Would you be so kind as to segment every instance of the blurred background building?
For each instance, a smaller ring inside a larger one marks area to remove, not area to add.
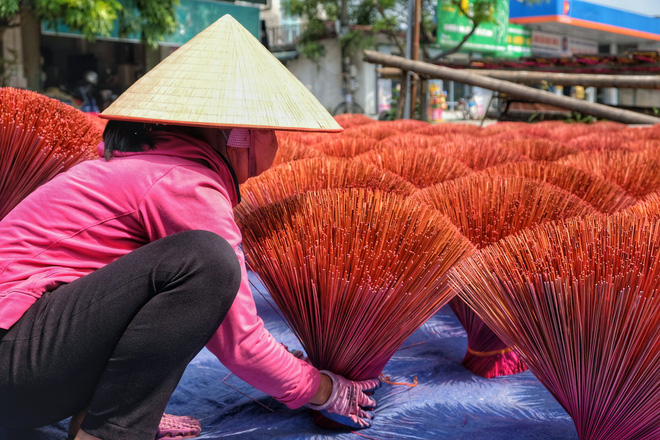
[[[3,85],[38,90],[63,99],[73,95],[74,105],[80,105],[79,88],[90,84],[89,71],[96,74],[94,89],[100,110],[138,78],[197,33],[226,13],[231,14],[254,35],[309,88],[331,112],[362,112],[374,118],[393,117],[399,93],[399,72],[362,62],[359,48],[370,47],[389,54],[404,55],[407,28],[405,0],[401,1],[380,14],[377,10],[340,12],[343,8],[375,2],[336,2],[339,12],[332,13],[334,8],[319,9],[318,17],[298,16],[291,12],[289,0],[220,1],[204,0],[182,0],[175,7],[176,26],[174,31],[162,36],[155,47],[146,45],[140,35],[120,35],[118,26],[91,41],[81,31],[64,25],[40,22],[32,16],[18,15],[11,21],[0,22],[2,63],[0,79]],[[660,2],[653,0],[490,0],[489,18],[482,21],[473,29],[475,0],[427,0],[423,4],[426,20],[423,24],[421,60],[459,68],[517,69],[552,72],[659,74],[660,65]],[[417,118],[440,119],[470,102],[474,102],[482,115],[491,97],[491,92],[455,83],[436,81],[422,83],[422,97]],[[584,87],[555,87],[550,84],[538,86],[582,99],[646,111],[657,111],[660,106],[660,90],[600,89]],[[379,31],[379,20],[389,15],[394,31]],[[310,40],[316,44],[317,55],[309,55]],[[356,49],[355,41],[364,43]]]

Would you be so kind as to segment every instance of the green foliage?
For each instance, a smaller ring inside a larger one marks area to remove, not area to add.
[[[0,3],[0,21],[7,23],[19,12],[20,8],[20,0],[2,0]]]
[[[298,49],[301,55],[315,61],[325,56],[325,47],[321,44],[320,40],[327,36],[327,30],[324,22],[316,18],[314,18],[308,22],[301,35],[299,44],[298,45]]]
[[[141,34],[142,40],[154,48],[162,36],[171,33],[175,30],[176,25],[175,6],[180,2],[177,0],[123,0],[124,7],[122,9],[119,16],[119,33],[123,36],[133,34]]]
[[[361,31],[357,30],[352,30],[341,36],[339,40],[340,44],[344,49],[346,54],[350,56],[358,53],[364,49],[374,46],[374,39],[373,35],[368,35]]]
[[[117,17],[117,13],[123,6],[116,0],[33,0],[33,9],[38,19],[45,23],[47,27],[55,28],[59,21],[72,29],[81,31],[84,36],[92,41],[97,34],[106,36],[110,34],[114,24],[114,21]]]
[[[573,111],[570,117],[564,120],[564,122],[571,123],[587,123],[587,124],[596,122],[598,119],[595,117],[591,115],[583,115],[579,112]]]
[[[174,8],[180,0],[23,0],[0,0],[0,25],[8,23],[12,18],[21,13],[22,9],[29,10],[48,27],[53,29],[60,23],[80,32],[90,40],[94,40],[98,35],[109,36],[114,27],[118,18],[120,35],[136,34],[140,35],[144,42],[152,46],[156,45],[163,35],[173,32],[177,23]]]

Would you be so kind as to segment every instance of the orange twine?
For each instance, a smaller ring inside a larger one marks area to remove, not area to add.
[[[508,347],[500,350],[497,350],[485,352],[475,351],[471,349],[468,347],[467,349],[468,353],[469,353],[475,356],[481,357],[485,357],[498,355],[508,353],[512,351],[512,348]]]
[[[413,383],[399,382],[393,382],[389,376],[384,376],[382,372],[379,377],[380,380],[385,383],[393,385],[403,385],[411,387],[414,387],[418,385],[418,380],[417,376],[414,376],[414,378]]]

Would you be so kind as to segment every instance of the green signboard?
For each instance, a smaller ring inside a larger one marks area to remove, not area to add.
[[[259,7],[241,6],[228,2],[200,0],[182,0],[176,8],[176,13],[178,22],[176,31],[172,34],[164,37],[162,44],[178,46],[182,45],[197,34],[226,14],[231,15],[258,39],[260,38]],[[65,26],[60,24],[53,29],[44,25],[42,27],[42,33],[48,35],[66,35],[79,36],[80,32],[72,30]],[[112,40],[121,41],[140,42],[139,35],[130,35],[119,38],[118,25],[115,26],[109,37],[98,37]]]
[[[478,26],[475,32],[467,41],[462,48],[462,50],[492,54],[499,52],[506,46],[509,14],[509,0],[494,0],[493,12],[494,19],[492,23],[483,23]],[[457,46],[472,29],[472,23],[452,0],[438,0],[437,23],[437,43],[443,48],[451,48]],[[474,6],[474,0],[461,0],[461,6],[472,15]]]
[[[524,57],[532,56],[532,30],[521,25],[509,24],[508,28],[506,45],[501,48],[503,49],[496,54],[499,57],[517,58]]]

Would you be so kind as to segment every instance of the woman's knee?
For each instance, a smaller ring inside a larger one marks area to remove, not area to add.
[[[193,265],[189,269],[198,275],[198,283],[207,288],[202,290],[207,290],[213,297],[219,294],[230,295],[232,301],[240,285],[241,277],[241,268],[235,251],[227,241],[219,235],[209,231],[199,230],[193,230],[179,233],[171,237],[176,237],[178,241],[177,249],[185,254],[185,258]]]

